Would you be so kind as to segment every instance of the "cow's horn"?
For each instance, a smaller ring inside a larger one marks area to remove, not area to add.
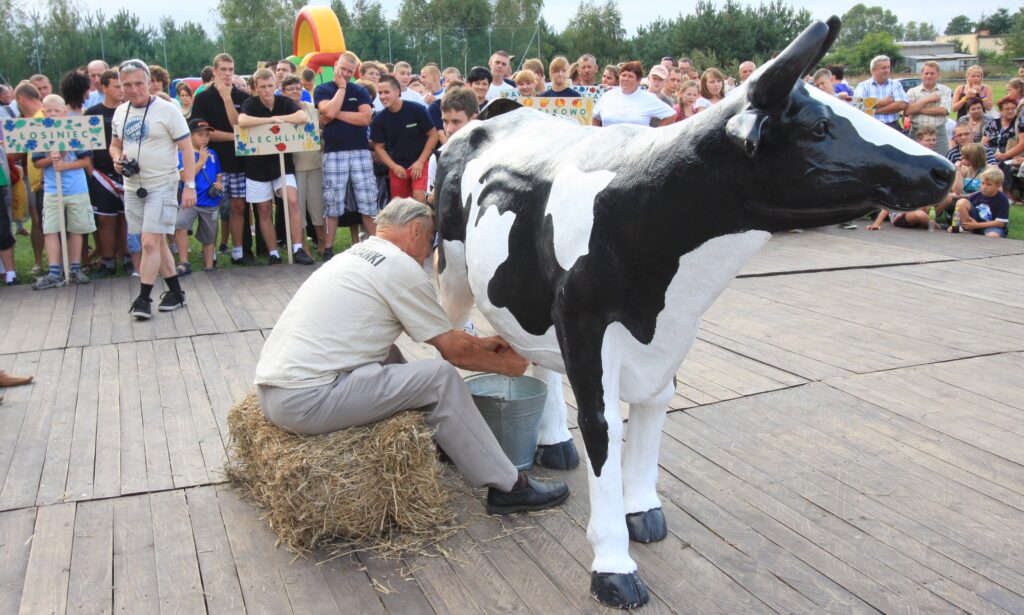
[[[807,27],[780,55],[751,76],[748,91],[748,98],[754,107],[760,109],[770,109],[785,100],[789,95],[797,81],[822,57],[838,32],[839,24],[838,18],[831,18],[828,23],[817,22]]]

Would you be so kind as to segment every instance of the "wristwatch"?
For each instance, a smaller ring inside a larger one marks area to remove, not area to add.
[[[196,183],[193,181],[186,181],[188,182],[184,182],[184,188],[189,189],[193,189],[193,191],[196,187]]]

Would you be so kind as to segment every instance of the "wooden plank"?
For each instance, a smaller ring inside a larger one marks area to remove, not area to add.
[[[37,508],[25,508],[0,513],[0,613],[16,613],[20,605],[31,549],[33,528],[35,524]]]
[[[236,325],[220,296],[213,285],[222,283],[222,276],[229,275],[225,272],[218,272],[210,274],[199,272],[192,276],[191,284],[197,295],[201,296],[204,307],[212,328],[208,333],[224,333],[236,330]],[[196,322],[197,333],[207,333],[207,331]]]
[[[81,502],[77,505],[72,550],[68,596],[68,611],[75,613],[104,614],[113,612],[113,499],[90,502]]]
[[[77,286],[70,321],[67,328],[66,346],[84,346],[90,344],[93,302],[95,301],[95,283],[81,286]]]
[[[158,369],[164,369],[164,357],[158,362],[151,342],[137,343],[137,365],[146,462],[148,491],[170,489],[174,486],[169,454],[166,428],[164,421],[162,403],[160,399],[159,382],[157,373]]]
[[[826,540],[830,550],[882,583],[892,592],[923,608],[943,610],[951,603],[970,610],[978,609],[978,601],[974,594],[961,587],[941,584],[937,575],[891,547],[854,529],[847,523],[830,514],[820,515],[821,508],[808,503],[805,495],[789,500],[789,506],[806,508],[806,514],[820,514],[810,527],[811,531],[823,530],[839,537],[850,533],[850,538],[839,540],[831,538],[817,540]],[[730,435],[743,439],[743,444],[735,443],[733,450],[745,452],[754,449],[778,447],[772,454],[776,460],[771,466],[764,460],[752,461],[759,467],[773,467],[776,475],[782,474],[788,486],[790,475],[800,476],[814,466],[825,472],[836,472],[825,468],[837,456],[835,449],[823,434],[814,435],[814,450],[806,453],[781,430],[764,427],[772,418],[761,415],[753,417],[748,409],[739,413],[742,403],[726,408],[719,408],[713,417],[717,429],[725,429],[731,420],[743,419],[743,427],[731,427]],[[848,481],[859,473],[847,459],[839,462],[847,468],[841,472],[842,479]],[[783,470],[782,460],[792,455],[797,462],[791,470]],[[875,485],[864,491],[854,483],[853,489],[872,494],[880,493]],[[847,490],[841,490],[842,497],[846,498]],[[855,564],[855,558],[864,562]]]
[[[180,334],[185,335],[185,325],[178,318],[178,312],[186,313],[189,321],[188,325],[191,329],[187,335],[204,335],[218,332],[207,307],[205,294],[198,289],[197,282],[198,278],[207,276],[205,272],[198,271],[184,278],[180,278],[183,289],[186,293],[187,305],[187,311],[177,310],[171,313],[175,316],[175,325]]]
[[[63,289],[68,292],[60,292],[52,296],[57,300],[53,303],[51,316],[45,326],[46,334],[42,343],[42,348],[63,348],[68,346],[68,337],[77,294],[80,288],[77,284],[74,288]]]
[[[243,274],[232,271],[230,275],[223,275],[218,278],[218,283],[215,287],[217,296],[234,322],[234,327],[230,330],[242,330],[259,328],[256,320],[250,310],[258,306],[258,302],[245,289],[244,294],[240,291],[242,286],[235,279]]]
[[[228,486],[219,486],[217,490],[218,498],[237,572],[246,611],[250,614],[266,613],[277,614],[292,612],[286,588],[274,560],[274,536],[254,507],[243,501]]]
[[[352,613],[382,615],[387,613],[377,591],[371,584],[365,568],[353,555],[323,561],[318,564],[336,603]],[[408,610],[395,610],[396,613],[415,612],[415,608]],[[411,583],[416,592],[415,583]]]
[[[101,280],[93,283],[93,296],[91,304],[90,341],[92,345],[108,344],[112,342],[114,323],[113,308],[112,301],[114,286],[113,280]]]
[[[113,597],[114,611],[118,613],[151,614],[160,613],[159,591],[152,517],[149,494],[131,496],[114,499],[114,538],[113,547],[114,569],[114,586]]]
[[[174,340],[158,340],[153,343],[154,355],[161,358],[157,376],[159,387],[159,397],[174,487],[190,486],[209,482],[198,434],[191,413]]]
[[[211,486],[185,490],[195,547],[205,598],[207,613],[245,613],[241,590],[217,495],[216,489]]]
[[[58,389],[58,382],[63,380],[60,373],[64,351],[48,350],[40,354],[38,370],[31,388],[31,396],[17,442],[9,461],[3,488],[0,492],[0,510],[30,506],[35,502],[53,415]],[[0,463],[7,460],[0,459]]]
[[[107,344],[100,347],[100,367],[98,391],[93,489],[94,497],[112,497],[121,493],[121,416],[121,383],[118,376],[119,366],[119,347]]]
[[[152,309],[153,319],[146,321],[136,321],[136,332],[141,328],[147,328],[152,332],[145,339],[164,339],[173,338],[178,336],[173,313],[159,312],[158,307],[160,301],[163,293],[167,292],[167,288],[162,279],[158,279],[153,290],[153,302]]]
[[[201,357],[204,367],[201,374],[206,394],[210,400],[210,404],[223,443],[226,449],[228,444],[229,430],[227,424],[227,414],[235,401],[227,383],[227,374],[230,368],[220,364],[216,348],[226,343],[224,336],[220,335],[195,337],[191,341],[197,357]]]
[[[32,314],[30,310],[25,308],[31,291],[16,288],[14,292],[4,292],[2,309],[5,316],[5,323],[7,330],[4,335],[0,337],[0,354],[12,354],[21,351],[21,341],[25,336]]]
[[[138,283],[132,284],[132,278],[115,278],[107,281],[110,285],[110,310],[111,336],[109,342],[114,343],[129,342],[136,340],[134,331],[133,318],[128,311],[138,293]],[[106,315],[97,312],[96,317],[101,318]]]
[[[29,311],[30,321],[27,325],[21,348],[27,350],[44,349],[50,323],[55,317],[54,311],[58,301],[55,295],[62,294],[73,299],[74,287],[53,289],[44,292],[33,292],[21,309]]]
[[[74,410],[74,424],[65,489],[68,498],[75,500],[85,500],[93,498],[93,481],[95,472],[100,374],[101,349],[97,347],[85,347],[82,351],[82,357],[78,387],[78,394]]]
[[[40,372],[38,373],[40,353],[35,352],[16,355],[7,355],[0,357],[4,362],[4,367],[9,373],[21,375],[34,375],[36,379],[34,385],[9,388],[4,391],[3,409],[0,413],[0,489],[1,491],[16,451],[16,445],[29,412],[38,412],[44,395],[50,393],[45,386],[39,387]],[[51,367],[55,371],[59,369],[59,365]],[[57,376],[51,374],[48,378]]]
[[[704,319],[698,338],[712,343],[742,356],[777,367],[811,381],[819,380],[829,377],[849,375],[849,370],[795,352],[776,343],[771,336],[758,338],[752,337],[730,327],[728,321],[721,324]]]
[[[137,344],[133,343],[117,345],[118,356],[119,375],[120,463],[120,493],[124,494],[144,492],[148,490],[146,450],[140,391]]]
[[[205,609],[204,593],[185,494],[182,490],[150,494],[160,609],[161,613],[199,613]]]
[[[412,575],[405,575],[395,561],[385,561],[370,553],[360,553],[355,556],[356,560],[364,566],[366,575],[374,586],[382,589],[378,591],[378,597],[386,613],[409,613],[417,615],[433,615],[435,611],[420,585]]]
[[[202,371],[215,367],[206,359],[202,369],[191,340],[180,339],[175,341],[175,351],[178,357],[184,392],[187,396],[187,404],[202,453],[203,464],[208,475],[208,480],[215,481],[225,480],[223,470],[226,459],[225,447],[228,440],[228,433],[219,431],[218,423],[203,381]]]
[[[66,488],[75,418],[77,392],[81,363],[82,348],[69,348],[64,351],[64,355],[54,412],[52,416],[37,493],[33,500],[39,506],[68,500]]]
[[[27,615],[39,613],[64,613],[67,608],[67,602],[76,506],[73,502],[38,508],[32,543],[19,612]]]

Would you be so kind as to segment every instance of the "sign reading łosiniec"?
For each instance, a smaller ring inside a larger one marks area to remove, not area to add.
[[[235,139],[235,153],[239,156],[248,156],[308,151],[317,151],[321,149],[321,135],[316,122],[308,122],[300,125],[285,123],[266,124],[247,128],[235,127],[234,131]]]
[[[105,149],[106,145],[102,116],[76,116],[57,118],[17,118],[4,120],[3,125],[7,153],[23,153],[61,151],[77,151]]]

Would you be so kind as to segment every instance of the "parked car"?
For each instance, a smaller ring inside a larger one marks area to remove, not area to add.
[[[918,77],[907,77],[905,78],[901,78],[896,80],[902,85],[904,92],[908,91],[912,88],[917,86],[921,84],[922,80]]]

